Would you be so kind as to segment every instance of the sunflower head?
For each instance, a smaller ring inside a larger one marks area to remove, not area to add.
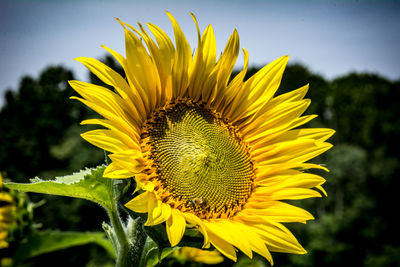
[[[106,128],[87,132],[82,135],[87,141],[110,152],[111,163],[104,172],[104,177],[118,179],[135,177],[138,189],[133,199],[125,205],[137,213],[147,213],[147,226],[164,223],[171,246],[177,245],[181,240],[186,228],[197,228],[204,237],[204,248],[212,245],[226,257],[236,261],[236,249],[250,257],[256,252],[272,262],[271,252],[306,253],[296,239],[282,223],[289,222],[306,222],[314,217],[306,211],[281,201],[322,196],[324,179],[306,171],[313,168],[327,169],[319,165],[306,162],[329,149],[331,145],[325,142],[335,131],[328,129],[297,129],[312,119],[314,115],[301,116],[311,102],[304,98],[309,85],[275,97],[288,59],[286,55],[263,67],[248,80],[244,80],[248,65],[248,53],[244,48],[244,69],[231,79],[231,74],[239,52],[239,34],[234,30],[218,60],[214,33],[211,24],[201,33],[196,18],[192,15],[197,29],[198,41],[194,56],[185,36],[173,16],[167,13],[172,23],[175,37],[175,45],[162,29],[151,23],[147,24],[148,29],[139,23],[138,29],[119,20],[125,33],[126,56],[122,55],[111,49],[103,46],[123,67],[125,75],[121,75],[97,60],[89,58],[76,58],[106,84],[112,86],[114,90],[91,84],[77,81],[70,81],[71,85],[83,98],[74,97],[102,115],[104,119],[88,119],[81,124],[97,124]]]

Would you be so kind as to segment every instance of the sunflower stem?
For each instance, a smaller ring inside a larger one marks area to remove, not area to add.
[[[110,219],[113,228],[117,243],[116,246],[116,250],[117,257],[116,262],[116,266],[130,266],[128,265],[123,264],[125,260],[130,257],[126,257],[129,252],[129,245],[127,237],[125,233],[125,228],[122,222],[118,211],[117,204],[115,200],[112,201],[111,210],[109,211]]]
[[[129,218],[128,224],[125,226],[121,218],[120,214],[118,210],[118,200],[117,193],[114,186],[113,191],[113,200],[111,206],[111,210],[109,210],[110,219],[117,244],[116,245],[116,250],[117,257],[115,266],[120,267],[124,267],[139,266],[139,264],[142,253],[147,235],[145,233],[143,227],[144,222],[142,218],[133,219]]]
[[[130,246],[132,254],[131,257],[132,257],[132,261],[131,261],[133,265],[128,265],[131,266],[141,266],[140,263],[142,259],[144,249],[147,237],[147,235],[145,231],[144,230],[144,220],[140,217],[133,219],[130,216],[129,219],[127,227],[127,233],[128,237],[131,242],[131,246]]]

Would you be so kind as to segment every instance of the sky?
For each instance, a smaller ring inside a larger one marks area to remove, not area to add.
[[[27,74],[37,79],[40,72],[49,65],[61,65],[73,70],[76,79],[88,81],[87,69],[72,59],[82,56],[97,58],[103,58],[107,53],[100,45],[106,45],[124,55],[124,37],[122,28],[114,18],[119,17],[122,21],[135,25],[138,20],[142,23],[150,22],[159,26],[173,39],[172,28],[165,11],[169,11],[176,17],[193,50],[197,44],[196,29],[189,12],[195,13],[202,31],[211,23],[216,35],[218,52],[222,51],[231,33],[236,28],[239,34],[241,46],[249,52],[251,66],[261,66],[283,55],[290,55],[289,63],[302,63],[312,71],[330,79],[352,72],[374,72],[392,80],[400,80],[400,1],[394,0],[371,1],[367,0],[321,0],[317,1],[293,0],[267,0],[229,1],[221,0],[183,1],[87,0],[0,0],[0,105],[2,104],[4,91],[8,89],[16,89],[21,78]],[[242,52],[235,68],[243,67]]]

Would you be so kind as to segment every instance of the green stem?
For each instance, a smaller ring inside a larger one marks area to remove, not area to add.
[[[111,206],[110,217],[111,222],[117,241],[117,248],[116,255],[117,253],[116,267],[124,267],[139,266],[140,260],[145,243],[146,235],[143,229],[143,219],[139,218],[135,220],[129,219],[127,230],[122,222],[118,210],[117,204],[117,200],[114,196]],[[115,196],[115,192],[113,191]]]
[[[116,206],[114,202],[112,205],[112,210],[110,213],[110,218],[111,222],[117,241],[117,249],[116,253],[117,255],[116,266],[131,266],[129,265],[122,265],[121,263],[125,261],[124,259],[129,253],[129,245],[127,237],[125,233],[125,230],[120,217]]]
[[[139,217],[135,219],[129,218],[129,219],[127,227],[127,232],[128,236],[131,241],[132,255],[132,259],[133,265],[130,266],[140,266],[141,258],[143,257],[143,253],[147,237],[147,235],[143,228],[144,226],[144,220]]]

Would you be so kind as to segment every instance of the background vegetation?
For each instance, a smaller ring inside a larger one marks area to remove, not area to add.
[[[307,113],[321,115],[307,126],[314,127],[329,127],[338,131],[330,141],[336,146],[316,161],[326,164],[331,172],[323,175],[327,180],[325,187],[328,194],[327,198],[297,201],[296,205],[306,207],[317,218],[306,225],[288,224],[303,245],[310,252],[305,255],[291,255],[274,253],[275,266],[397,266],[400,262],[400,248],[396,217],[398,208],[395,204],[397,191],[399,187],[400,155],[398,148],[400,137],[400,81],[390,81],[378,75],[354,73],[329,81],[300,65],[289,65],[285,73],[279,93],[284,93],[310,83],[308,97],[313,101]],[[23,77],[17,90],[8,90],[5,94],[5,103],[0,112],[0,170],[14,182],[26,182],[33,177],[49,178],[70,173],[85,167],[93,167],[103,163],[105,159],[104,152],[86,143],[80,136],[88,127],[79,126],[79,122],[85,118],[97,116],[81,104],[68,99],[74,93],[66,81],[75,78],[70,70],[59,66],[46,68],[38,78]],[[101,231],[101,223],[108,218],[99,206],[83,200],[31,194],[30,199],[35,202],[45,199],[45,204],[34,210],[36,224],[45,229],[54,229],[78,231]],[[57,262],[57,266],[102,266],[111,262],[101,248],[92,244],[51,253],[37,257],[26,263],[30,266],[41,266],[47,262]],[[268,264],[258,257],[251,261],[243,257],[235,266],[264,266]],[[103,61],[111,67],[121,70],[111,58],[107,57]],[[97,78],[90,74],[91,82],[101,84]],[[256,72],[258,68],[251,68],[248,75]],[[180,265],[176,262],[165,261],[169,265]]]

